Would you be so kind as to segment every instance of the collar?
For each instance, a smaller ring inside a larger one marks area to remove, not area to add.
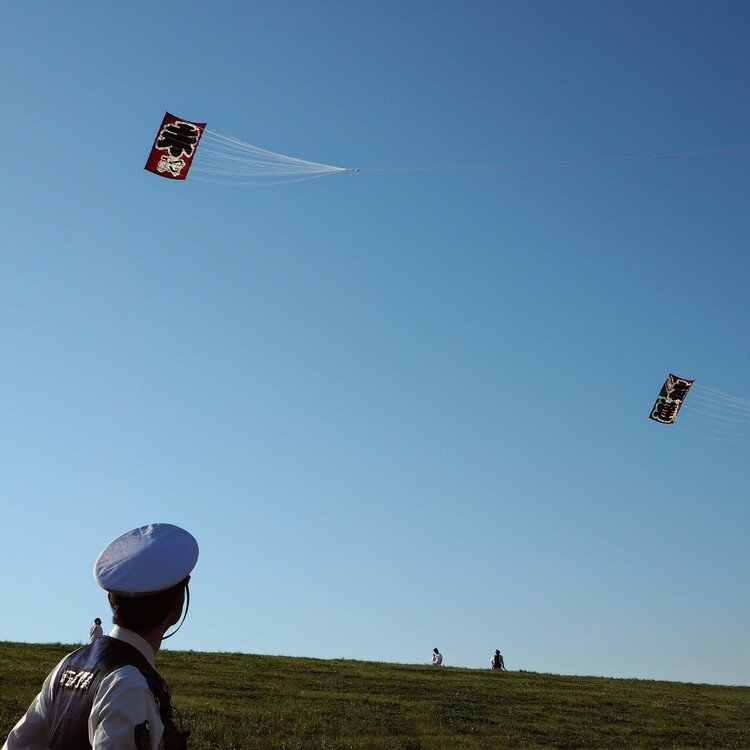
[[[153,650],[149,643],[138,634],[125,628],[115,625],[109,634],[110,637],[120,640],[138,649],[147,660],[152,667],[155,667],[155,655]]]

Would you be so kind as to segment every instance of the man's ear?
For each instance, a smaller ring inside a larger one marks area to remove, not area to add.
[[[179,594],[175,597],[172,612],[172,616],[168,625],[171,626],[177,623],[181,618],[185,603],[185,588],[182,587]]]

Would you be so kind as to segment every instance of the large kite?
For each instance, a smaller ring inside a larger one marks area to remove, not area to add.
[[[165,178],[182,180],[186,178],[205,128],[206,123],[196,123],[181,119],[167,112],[164,117],[145,166],[146,170]]]
[[[750,400],[714,389],[691,380],[669,374],[649,415],[650,419],[662,424],[674,424],[688,393],[692,394],[688,421],[682,424],[691,431],[711,440],[725,442],[750,441]]]
[[[513,169],[597,164],[682,157],[690,157],[750,151],[748,146],[686,152],[678,152],[546,161],[512,161],[497,163],[467,165],[413,166],[365,168],[347,168],[301,159],[270,151],[232,137],[206,130],[206,124],[185,120],[166,112],[145,167],[150,172],[169,179],[185,180],[191,170],[191,179],[241,185],[258,185],[305,180],[343,172],[426,172],[462,170]],[[197,163],[193,164],[200,142],[201,146]]]
[[[650,415],[650,419],[665,424],[671,424],[675,422],[677,415],[688,392],[694,381],[682,378],[670,373],[667,378],[651,411]]]
[[[300,159],[272,152],[227,136],[206,130],[206,123],[192,122],[175,116],[167,112],[158,131],[144,169],[168,179],[185,180],[192,166],[199,179],[228,184],[262,184],[303,180],[340,172],[359,171]],[[201,142],[201,154],[197,163],[193,167],[193,161],[198,151]]]

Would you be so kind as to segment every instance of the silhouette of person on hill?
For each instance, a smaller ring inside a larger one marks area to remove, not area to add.
[[[99,637],[103,635],[103,630],[101,626],[101,621],[99,618],[95,618],[94,623],[90,630],[89,643],[93,643],[94,639]]]
[[[442,666],[443,659],[442,655],[437,647],[433,648],[432,663],[433,666]]]
[[[499,670],[506,671],[503,657],[499,650],[500,649],[496,649],[491,661],[491,665],[493,670]]]

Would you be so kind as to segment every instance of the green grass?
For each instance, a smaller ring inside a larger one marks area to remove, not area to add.
[[[192,734],[189,746],[194,750],[209,750],[375,748],[400,749],[530,747],[681,747],[750,747],[750,688],[584,677],[570,677],[522,672],[494,673],[490,671],[406,665],[234,654],[165,651],[158,655],[156,664],[173,689],[175,702]],[[74,646],[0,643],[0,742],[23,714],[52,667]]]

